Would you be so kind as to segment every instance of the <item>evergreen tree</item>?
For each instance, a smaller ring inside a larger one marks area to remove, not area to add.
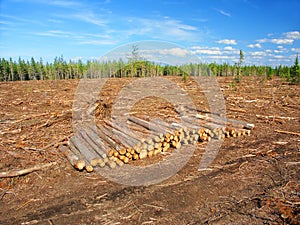
[[[241,82],[242,74],[242,64],[244,60],[244,54],[242,50],[240,50],[239,55],[239,61],[237,67],[238,65],[237,77],[236,75],[235,80],[238,84],[239,83]]]
[[[298,54],[297,54],[294,65],[291,67],[290,72],[290,81],[295,84],[300,83],[300,70],[298,58]]]

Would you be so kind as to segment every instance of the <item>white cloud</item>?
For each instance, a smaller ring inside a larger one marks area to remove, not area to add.
[[[207,58],[216,59],[235,59],[235,57],[224,55],[210,55],[212,56],[207,56]]]
[[[233,63],[237,61],[239,54],[239,50],[234,48],[231,46],[225,46],[224,48],[216,47],[198,46],[194,46],[190,48],[194,54],[198,55],[198,57],[202,58],[202,61],[206,59],[207,61],[207,58],[209,62],[213,61],[218,63],[231,62]]]
[[[76,18],[87,23],[89,23],[99,26],[105,26],[107,23],[107,21],[101,18],[92,12],[85,12],[83,13],[79,13],[72,16],[74,18]]]
[[[35,35],[42,36],[54,37],[67,38],[74,35],[73,33],[59,30],[48,30],[50,31],[42,32],[38,32],[34,33]]]
[[[255,43],[257,44],[251,44],[247,45],[247,47],[252,48],[261,48],[262,47],[260,43]]]
[[[195,46],[190,49],[193,49],[193,53],[195,54],[199,54],[214,55],[221,55],[222,53],[221,49],[217,47],[210,47],[212,48],[207,47]]]
[[[180,48],[172,48],[170,49],[160,50],[159,52],[162,54],[168,54],[176,56],[183,57],[190,54],[190,52],[188,50]]]
[[[225,54],[238,55],[239,55],[239,50],[235,48],[234,48],[231,46],[228,46],[224,47],[224,49],[223,53]]]
[[[292,39],[271,39],[271,42],[277,44],[293,44],[294,40]]]
[[[284,46],[279,45],[278,47],[277,45],[277,49],[274,49],[274,53],[283,53],[288,52],[288,49],[283,47]]]
[[[191,52],[185,49],[181,48],[169,48],[165,49],[149,50],[145,50],[141,51],[142,56],[144,54],[150,54],[148,53],[154,54],[165,55],[169,55],[181,57],[184,57],[191,54]]]
[[[292,39],[295,40],[300,39],[300,32],[298,31],[291,31],[293,32],[288,32],[284,33],[285,35],[288,39]]]
[[[282,53],[287,52],[287,49],[278,49],[280,50],[276,49],[275,48],[274,53]]]
[[[264,38],[265,39],[261,39],[257,40],[259,43],[263,43],[270,42],[270,39]]]
[[[300,48],[292,48],[291,51],[295,52],[300,53]]]
[[[236,40],[232,39],[225,39],[217,41],[217,43],[222,44],[232,45],[236,45],[237,44]]]
[[[269,60],[267,61],[272,62],[276,64],[274,65],[278,65],[278,63],[282,64],[283,62],[290,63],[291,63],[291,60],[287,58],[282,58],[278,59],[274,58],[267,59]]]
[[[267,38],[258,40],[259,43],[267,43],[267,42],[275,44],[293,44],[294,40],[293,39],[285,38],[280,38],[266,39]]]
[[[218,56],[225,55],[237,55],[239,54],[239,50],[230,46],[226,46],[222,49],[218,47],[214,47],[200,46],[194,46],[190,48],[193,53],[196,54],[213,55],[213,56],[220,55]]]
[[[277,59],[281,59],[285,58],[285,56],[279,55],[274,55],[273,57]]]
[[[252,56],[264,56],[267,54],[263,51],[258,51],[254,52],[251,52],[247,53],[250,54]]]
[[[60,38],[70,39],[70,40],[74,41],[78,44],[87,45],[111,45],[116,44],[118,43],[117,39],[115,39],[112,37],[106,34],[102,34],[82,33],[77,33],[59,30],[48,30],[50,31],[32,33],[35,35],[47,37]]]
[[[223,48],[225,49],[223,50],[230,51],[236,50],[231,46],[227,46]]]
[[[16,24],[10,21],[8,21],[0,20],[0,24],[5,25],[14,25]]]
[[[53,1],[44,1],[49,3],[48,4],[54,5],[62,7],[78,6],[81,4],[78,2],[73,1],[61,0],[55,0]]]
[[[217,55],[221,54],[223,53],[219,50],[205,49],[201,49],[203,50],[196,50],[195,53],[198,54],[202,54]]]
[[[4,20],[4,18],[8,19],[11,24],[12,22],[12,25],[16,25],[16,24],[21,23],[28,24],[26,25],[33,23],[31,24],[44,25],[44,24],[41,20],[37,19],[33,20],[32,19],[28,19],[16,16],[8,15],[4,14],[0,14],[0,15]]]
[[[215,7],[214,11],[215,10],[221,14],[227,17],[231,17],[231,14],[230,13],[220,9],[216,9]]]
[[[139,35],[146,35],[152,38],[167,39],[172,40],[176,40],[194,41],[199,40],[199,36],[202,37],[197,27],[186,24],[179,20],[171,19],[169,17],[161,19],[161,18],[157,19],[139,18],[128,18],[133,22],[128,25],[132,27],[127,27],[127,29],[123,31],[126,36]]]

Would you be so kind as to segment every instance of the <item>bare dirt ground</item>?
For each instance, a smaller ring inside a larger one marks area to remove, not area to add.
[[[300,185],[299,181],[300,129],[300,86],[290,85],[279,79],[263,82],[254,77],[245,77],[240,85],[233,87],[230,83],[233,77],[217,78],[226,101],[227,116],[256,124],[251,136],[226,139],[213,163],[204,171],[197,171],[203,149],[203,144],[198,144],[196,151],[186,166],[171,178],[161,183],[145,187],[127,187],[102,178],[98,173],[88,173],[76,171],[57,148],[61,144],[65,144],[72,133],[72,105],[78,81],[74,80],[54,81],[37,81],[0,83],[0,172],[12,171],[50,162],[57,162],[53,166],[21,176],[0,179],[0,224],[300,224]],[[186,90],[193,90],[195,104],[200,110],[205,106],[189,80],[185,83],[178,77],[169,78],[176,82]],[[117,79],[112,81],[119,89],[108,86],[102,95],[113,96],[131,79]],[[158,106],[160,113],[172,115],[172,105],[162,101]],[[151,112],[141,103],[137,110],[141,114],[151,116]],[[106,104],[107,99],[103,98],[102,106],[109,108]],[[98,117],[104,116],[98,109]]]

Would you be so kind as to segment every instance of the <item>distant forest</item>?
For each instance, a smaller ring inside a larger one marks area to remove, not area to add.
[[[265,66],[245,65],[237,64],[231,65],[226,63],[222,64],[211,63],[209,64],[188,64],[177,66],[159,64],[143,60],[137,60],[125,62],[122,59],[118,60],[102,62],[95,60],[88,60],[87,62],[77,61],[66,61],[61,55],[60,57],[56,57],[52,63],[44,63],[42,59],[38,61],[33,58],[26,61],[20,58],[16,61],[11,59],[0,58],[0,81],[36,80],[49,80],[72,79],[88,78],[107,77],[140,77],[163,76],[169,75],[174,76],[196,76],[200,75],[209,76],[258,76],[270,79],[274,76],[284,77],[293,81],[296,75],[296,81],[299,82],[299,74],[298,55],[293,66],[282,66],[280,65],[275,67]]]

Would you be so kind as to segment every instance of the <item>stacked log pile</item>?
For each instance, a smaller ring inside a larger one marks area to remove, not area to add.
[[[61,147],[62,152],[65,154],[71,164],[78,170],[85,170],[91,173],[95,167],[103,167],[107,166],[112,169],[118,166],[122,166],[136,160],[141,160],[179,148],[183,145],[193,144],[194,145],[200,142],[207,142],[213,139],[220,139],[250,135],[254,125],[241,121],[230,119],[225,120],[219,116],[206,115],[198,114],[197,110],[193,109],[189,109],[189,116],[181,116],[181,123],[158,121],[150,121],[146,119],[132,116],[128,117],[126,126],[106,120],[104,120],[101,126],[87,127],[78,131],[69,141],[69,147]]]

